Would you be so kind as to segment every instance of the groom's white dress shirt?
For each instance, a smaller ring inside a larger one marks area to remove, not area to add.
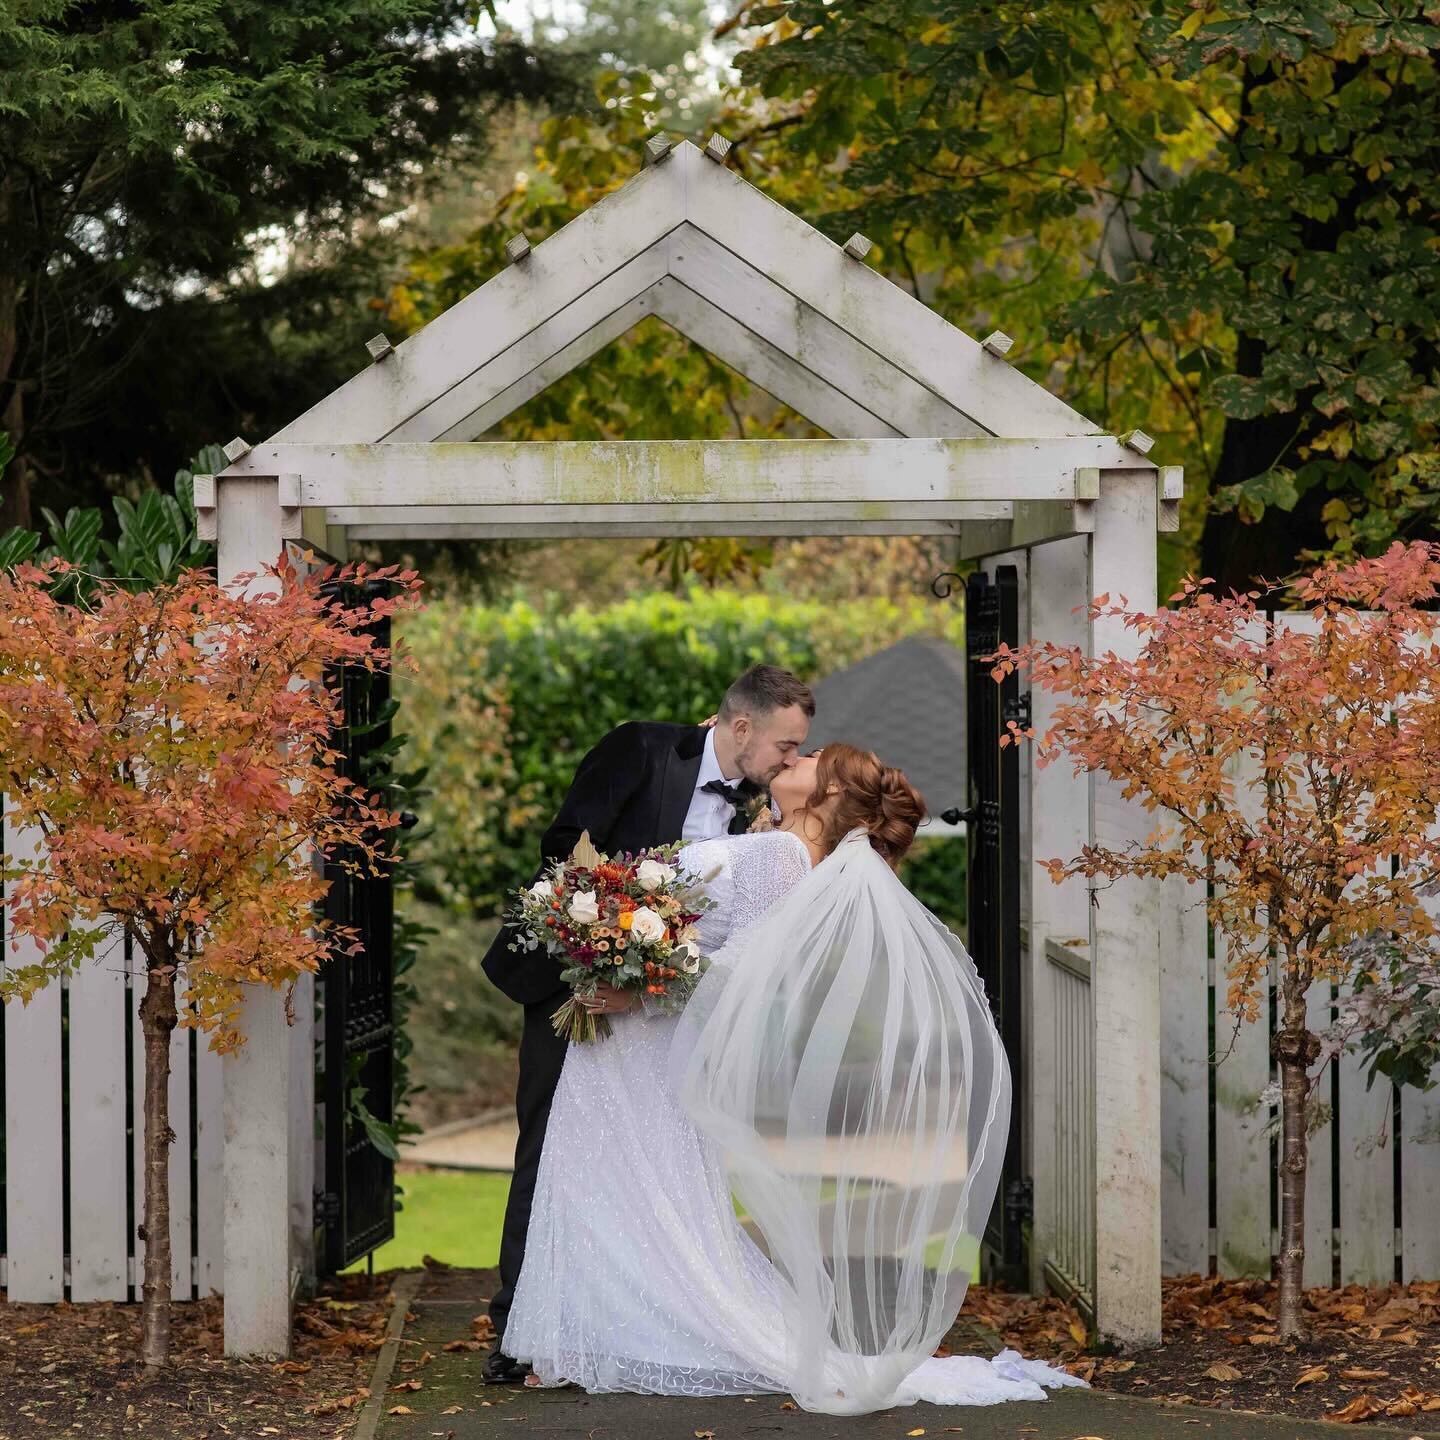
[[[735,808],[721,795],[704,792],[701,787],[713,780],[722,780],[731,785],[738,785],[744,777],[738,775],[732,778],[724,775],[715,753],[715,731],[712,726],[707,732],[700,767],[682,831],[682,840],[687,843],[698,840],[715,838],[727,834],[729,824],[735,813]]]

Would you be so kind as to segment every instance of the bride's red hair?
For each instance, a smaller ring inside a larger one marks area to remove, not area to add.
[[[833,808],[823,818],[824,828],[820,841],[827,855],[846,834],[858,827],[868,831],[871,846],[894,868],[910,847],[917,828],[927,814],[924,801],[900,769],[883,764],[875,753],[845,743],[826,744],[818,757],[815,786],[806,808],[813,811],[824,805],[833,785],[839,791]]]

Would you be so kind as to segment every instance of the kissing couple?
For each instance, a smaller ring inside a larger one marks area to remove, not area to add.
[[[869,751],[841,743],[804,753],[815,704],[809,688],[787,670],[756,664],[727,689],[712,726],[629,721],[605,735],[585,757],[541,846],[545,862],[569,856],[583,832],[607,855],[682,841],[679,863],[713,902],[700,919],[700,948],[711,962],[681,1015],[669,1015],[603,983],[588,1006],[611,1019],[609,1038],[576,1045],[556,1034],[550,1015],[567,996],[557,959],[511,949],[504,927],[482,962],[488,978],[525,1009],[517,1100],[519,1137],[500,1253],[501,1285],[489,1305],[497,1336],[485,1380],[667,1395],[790,1394],[808,1411],[858,1414],[922,1400],[957,1405],[1045,1398],[1045,1387],[1081,1382],[1020,1355],[933,1357],[979,1265],[980,1240],[997,1190],[1008,1127],[1011,1082],[1002,1046],[974,965],[960,941],[907,890],[896,873],[926,809],[905,775]],[[748,810],[768,789],[772,811],[753,832]]]

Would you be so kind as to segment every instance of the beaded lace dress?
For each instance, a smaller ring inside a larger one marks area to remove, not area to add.
[[[888,1358],[837,1369],[832,1356],[812,1365],[801,1359],[795,1328],[833,1330],[843,1319],[797,1319],[795,1275],[778,1269],[737,1219],[731,1180],[718,1146],[698,1130],[681,1103],[674,1076],[706,1048],[691,1005],[684,1018],[640,1010],[612,1016],[612,1036],[596,1044],[570,1045],[552,1104],[533,1202],[525,1256],[505,1334],[505,1353],[531,1364],[542,1385],[576,1383],[587,1390],[695,1396],[766,1392],[793,1393],[805,1408],[844,1414],[917,1401],[978,1405],[1046,1397],[1043,1387],[1080,1382],[1008,1350],[997,1357],[927,1358],[935,1344]],[[786,930],[756,926],[768,912],[804,911],[823,868],[836,877],[820,884],[855,889],[843,871],[874,856],[845,843],[812,876],[808,849],[789,832],[774,831],[698,842],[682,850],[681,861],[717,903],[701,920],[701,949],[713,958],[765,956],[767,935],[785,943]],[[981,991],[976,991],[987,1044],[1003,1060]],[[765,1002],[771,1015],[794,1014],[778,994]],[[784,898],[809,878],[807,892],[785,907]],[[808,1235],[809,1216],[785,1212]],[[963,1288],[939,1324],[949,1325]],[[1008,1074],[995,1089],[1008,1101]],[[771,1232],[784,1240],[784,1219]]]

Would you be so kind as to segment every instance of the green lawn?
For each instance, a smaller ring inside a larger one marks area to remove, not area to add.
[[[508,1173],[407,1169],[399,1173],[403,1209],[396,1214],[396,1238],[374,1251],[374,1269],[379,1270],[420,1266],[424,1254],[457,1266],[487,1268],[497,1265],[502,1222],[510,1180]],[[363,1259],[350,1269],[363,1271],[366,1263]]]

